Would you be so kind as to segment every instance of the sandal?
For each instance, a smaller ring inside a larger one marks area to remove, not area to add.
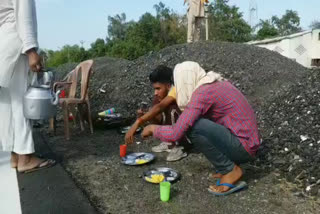
[[[224,192],[216,192],[214,191],[210,188],[208,188],[208,191],[212,194],[216,196],[226,196],[233,193],[240,191],[247,188],[248,187],[247,183],[243,181],[239,181],[235,184],[224,183],[220,183],[220,179],[219,179],[216,184],[216,186],[226,186],[230,188],[230,189]]]
[[[56,161],[52,159],[45,159],[36,166],[34,168],[20,171],[18,170],[19,173],[29,173],[37,171],[43,169],[49,168],[55,165],[56,163]]]

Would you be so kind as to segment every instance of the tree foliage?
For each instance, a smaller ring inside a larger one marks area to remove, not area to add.
[[[181,24],[183,17],[175,13],[163,4],[161,2],[153,7],[156,9],[156,17],[149,13],[143,14],[137,22],[128,22],[124,19],[120,22],[111,22],[108,29],[123,29],[124,34],[119,38],[109,34],[107,38],[107,55],[129,59],[134,59],[149,52],[161,49],[167,46],[180,43],[185,42],[186,27]],[[109,17],[109,21],[113,18]]]
[[[126,20],[126,16],[123,12],[122,14],[115,15],[114,17],[109,16],[108,19],[109,24],[108,27],[108,35],[107,39],[108,41],[117,40],[124,40],[125,37],[128,29],[130,29],[129,28],[131,24],[132,26],[133,22],[127,22]]]
[[[161,2],[153,7],[157,14],[146,13],[142,15],[138,21],[127,21],[126,16],[124,13],[108,17],[108,35],[105,40],[100,38],[95,41],[87,51],[78,45],[66,45],[58,51],[47,51],[48,60],[47,65],[53,67],[69,62],[79,62],[91,58],[106,56],[116,57],[130,59],[134,59],[151,51],[156,51],[165,47],[186,42],[187,28],[187,22],[186,15],[179,15],[169,8]],[[228,0],[217,0],[209,5],[210,40],[236,42],[244,42],[250,39],[251,28],[244,20],[242,15],[237,7],[228,5]]]
[[[279,18],[276,16],[271,17],[272,21],[278,30],[279,34],[282,36],[288,35],[299,32],[302,30],[300,26],[300,18],[297,11],[287,10],[285,14],[280,18]]]
[[[319,20],[315,20],[311,23],[310,28],[313,29],[320,29],[320,21]]]
[[[89,56],[93,58],[105,56],[107,52],[106,43],[104,39],[98,38],[95,42],[91,44],[91,48],[89,50]]]
[[[260,20],[259,26],[260,28],[261,29],[257,32],[256,39],[261,40],[267,38],[274,37],[279,35],[279,33],[276,27],[272,24],[270,20]]]
[[[284,36],[296,33],[301,31],[302,30],[300,26],[300,18],[297,12],[291,10],[287,10],[285,14],[280,18],[276,16],[272,16],[271,19],[267,20],[260,20],[260,23],[258,24],[258,28],[260,28],[257,33],[257,39],[263,39],[272,37],[277,36]]]
[[[244,42],[249,41],[251,37],[251,33],[252,29],[248,24],[243,18],[243,14],[240,12],[238,7],[228,5],[229,0],[216,0],[211,3],[209,7],[209,24],[210,22],[209,31],[209,39],[219,41],[240,42]]]
[[[66,45],[59,51],[51,51],[53,50],[48,51],[48,57],[47,66],[51,67],[55,67],[62,64],[69,62],[80,62],[85,60],[89,58],[89,53],[84,48],[77,45],[69,46],[71,45]]]

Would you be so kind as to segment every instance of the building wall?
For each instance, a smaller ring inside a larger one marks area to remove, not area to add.
[[[312,58],[315,59],[320,59],[320,29],[316,30],[315,29],[312,33]]]
[[[311,67],[311,61],[312,55],[311,57],[312,51],[312,34],[310,33],[297,37],[295,37],[289,40],[290,45],[289,48],[289,58],[294,59],[300,64],[301,64],[306,67]]]
[[[311,63],[312,59],[320,59],[320,30],[313,30],[312,32],[301,35],[296,37],[283,39],[283,40],[271,42],[263,45],[263,42],[256,44],[257,46],[265,48],[280,53],[280,54],[289,58],[293,60],[306,67],[311,67]]]

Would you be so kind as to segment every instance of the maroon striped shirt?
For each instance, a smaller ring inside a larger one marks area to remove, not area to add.
[[[182,138],[185,134],[194,124],[198,119],[203,118],[209,119],[216,123],[224,126],[230,130],[239,140],[248,153],[254,156],[260,145],[259,134],[255,115],[254,111],[243,94],[228,81],[223,81],[204,85],[199,87],[192,95],[191,99],[186,108],[179,118],[176,124],[172,126],[158,126],[154,133],[154,137],[166,142],[175,142]]]

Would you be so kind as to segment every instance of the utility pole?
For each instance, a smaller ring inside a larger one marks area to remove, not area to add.
[[[83,44],[86,42],[83,40],[81,40],[80,43],[82,48],[83,48]]]
[[[255,28],[258,20],[258,8],[256,0],[250,0],[249,7],[249,25],[253,28]]]

